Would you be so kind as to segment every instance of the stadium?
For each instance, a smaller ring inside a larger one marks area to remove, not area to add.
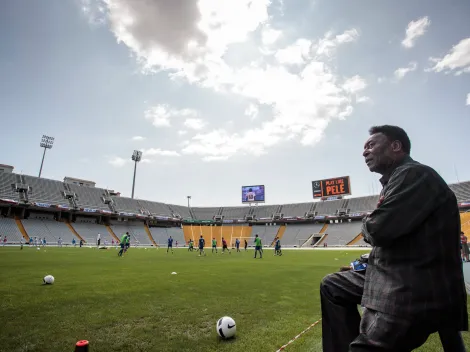
[[[321,351],[321,328],[318,324],[319,317],[318,285],[324,275],[353,260],[369,250],[361,235],[361,219],[376,207],[378,196],[346,197],[351,187],[349,177],[312,181],[313,196],[321,201],[294,204],[260,205],[264,199],[264,186],[242,186],[242,199],[251,206],[229,207],[193,207],[122,197],[116,191],[95,187],[95,182],[65,177],[64,182],[15,173],[13,166],[0,165],[0,232],[3,237],[1,252],[2,278],[2,295],[8,304],[2,306],[2,316],[9,317],[10,326],[3,330],[5,351],[15,351],[27,346],[28,350],[72,350],[75,340],[87,339],[94,350],[145,351],[161,350],[172,351],[196,350],[201,351],[275,351],[289,342],[284,350],[296,351]],[[449,185],[458,198],[463,232],[470,226],[470,181]],[[219,316],[231,315],[238,324],[237,338],[227,343],[217,338],[213,324]],[[130,249],[121,262],[115,262],[119,239],[126,232],[130,234]],[[254,235],[259,234],[264,247],[261,267],[253,267]],[[202,258],[189,251],[188,242],[198,240],[202,236],[206,241],[206,256]],[[343,195],[328,196],[326,184],[344,183]],[[440,351],[438,335],[432,337],[419,351]],[[57,282],[50,288],[43,288],[39,279],[46,274],[54,274]],[[285,254],[281,257],[272,256],[275,238],[280,238]],[[228,240],[230,253],[223,256],[220,247],[223,237]],[[170,236],[175,240],[174,248],[168,253],[167,242]],[[259,193],[248,201],[247,192],[257,189]],[[237,237],[242,243],[241,252],[234,251]],[[217,240],[218,254],[210,247],[213,239]],[[242,248],[246,239],[249,248]],[[47,329],[42,328],[47,320]],[[302,331],[303,335],[293,340]]]
[[[445,2],[421,0],[397,3],[392,1],[176,0],[1,0],[0,5],[0,151],[0,352],[280,352],[413,351],[424,352],[461,352],[470,346],[467,302],[470,291],[470,180],[468,153],[463,146],[468,137],[470,100],[470,1]]]

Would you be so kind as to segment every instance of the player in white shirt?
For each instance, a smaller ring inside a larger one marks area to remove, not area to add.
[[[248,202],[254,202],[255,200],[256,194],[257,193],[253,192],[252,188],[250,188],[248,193],[246,194],[246,198]]]

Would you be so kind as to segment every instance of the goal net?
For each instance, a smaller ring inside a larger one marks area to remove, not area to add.
[[[254,242],[255,238],[254,236],[249,236],[251,237],[239,237],[240,243],[240,248],[245,248],[245,240],[246,242],[247,248],[251,248],[255,246]],[[232,248],[235,248],[235,244],[236,238],[233,238],[231,242]],[[265,244],[267,243],[262,243],[263,246],[267,245]]]

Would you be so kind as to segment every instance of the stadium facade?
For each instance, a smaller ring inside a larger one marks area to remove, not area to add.
[[[270,246],[276,236],[280,236],[284,246],[300,247],[325,246],[366,246],[360,233],[361,219],[376,207],[378,195],[302,203],[230,207],[190,207],[147,200],[127,198],[112,190],[95,187],[95,182],[66,177],[63,182],[14,173],[12,166],[0,165],[0,209],[2,217],[0,223],[0,235],[9,237],[9,243],[18,243],[22,237],[28,240],[32,237],[45,238],[50,243],[57,243],[59,236],[66,245],[74,239],[90,243],[100,233],[104,242],[115,242],[123,232],[130,232],[134,244],[149,245],[164,245],[170,235],[183,246],[190,239],[196,240],[201,234],[208,244],[215,237],[219,243],[223,236],[233,244],[236,238],[249,241],[256,233],[262,238],[265,246]],[[462,214],[462,227],[466,229],[470,222],[470,213],[465,212],[470,206],[470,181],[449,185],[456,195]]]

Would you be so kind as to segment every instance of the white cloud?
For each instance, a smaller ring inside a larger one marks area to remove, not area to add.
[[[283,49],[277,51],[275,55],[276,58],[279,63],[291,64],[295,64],[299,65],[305,63],[310,57],[310,53],[312,42],[309,40],[301,38],[299,39],[293,44]]]
[[[371,97],[364,96],[360,96],[362,97],[358,97],[356,100],[357,103],[368,103],[372,101],[370,98]]]
[[[147,163],[145,164],[153,163],[153,160],[145,158],[143,158],[142,160],[141,158],[141,163]]]
[[[387,80],[387,78],[385,77],[378,77],[377,79],[377,83],[381,84],[382,83],[386,82]]]
[[[453,46],[451,50],[442,58],[430,58],[430,61],[434,63],[434,66],[429,70],[436,72],[442,72],[449,73],[454,70],[456,75],[459,75],[463,73],[470,73],[470,37],[460,41],[457,45]]]
[[[406,48],[411,48],[414,46],[417,39],[425,34],[427,30],[431,23],[431,22],[427,16],[419,19],[415,21],[411,21],[408,25],[405,38],[402,42],[402,45]]]
[[[176,133],[178,133],[178,135],[182,136],[187,134],[189,132],[185,130],[180,130]]]
[[[146,139],[145,137],[141,136],[133,136],[132,139],[134,141],[142,141]]]
[[[470,106],[470,93],[467,94],[466,105],[469,106]]]
[[[153,1],[141,0],[94,0],[107,5],[111,27],[118,41],[127,45],[137,56],[147,70],[173,69],[184,72],[189,77],[202,75],[207,68],[207,63],[218,60],[225,52],[229,44],[244,42],[249,34],[268,19],[268,7],[271,0],[228,0],[224,1],[204,0],[185,0],[171,1],[157,0]]]
[[[352,42],[358,39],[359,35],[359,33],[357,29],[353,28],[349,30],[347,30],[343,33],[335,36],[334,42],[338,44],[347,43]]]
[[[82,12],[87,18],[90,24],[95,25],[101,25],[106,22],[107,10],[104,1],[84,0],[80,0],[80,5]]]
[[[274,44],[280,37],[282,33],[282,31],[273,29],[268,26],[267,26],[262,30],[261,35],[262,44],[268,46]]]
[[[415,62],[410,62],[407,67],[399,68],[396,71],[395,69],[394,75],[397,80],[400,80],[404,78],[408,73],[416,70],[417,68],[417,63]]]
[[[160,104],[150,108],[145,111],[145,119],[150,120],[155,127],[167,127],[171,126],[171,119],[177,117],[191,117],[199,115],[195,110],[187,109],[177,109],[171,108],[165,104]]]
[[[181,0],[172,2],[135,0],[106,0],[113,32],[118,40],[129,47],[148,72],[167,71],[172,79],[179,79],[209,89],[243,98],[257,106],[262,105],[271,109],[271,119],[236,133],[230,133],[224,127],[197,134],[184,142],[182,153],[202,156],[205,161],[224,160],[238,154],[262,155],[271,147],[281,142],[294,139],[306,146],[313,146],[321,139],[326,128],[331,120],[345,118],[353,112],[353,105],[367,85],[361,77],[341,78],[328,63],[332,60],[338,46],[358,39],[359,33],[355,28],[336,35],[330,32],[318,40],[301,38],[282,48],[274,41],[275,33],[265,34],[265,44],[275,43],[278,47],[269,49],[265,55],[255,62],[240,63],[235,67],[230,66],[225,58],[231,44],[247,42],[247,45],[253,45],[250,35],[260,28],[269,28],[268,8],[271,0],[226,0],[222,1],[200,0],[195,8],[193,0]],[[145,115],[155,126],[170,126],[172,118],[182,114],[165,105],[159,105],[148,110]],[[185,116],[186,119],[199,117],[191,110],[191,116]],[[296,65],[295,70],[290,69],[292,64]],[[188,23],[182,24],[183,17]]]
[[[146,156],[160,156],[175,157],[179,157],[180,155],[178,152],[174,151],[167,150],[163,150],[159,148],[149,148],[151,149],[147,149],[143,150],[143,155]]]
[[[345,31],[341,34],[334,36],[332,32],[326,33],[325,37],[320,40],[315,46],[315,51],[317,55],[323,55],[328,57],[332,55],[334,51],[340,44],[349,43],[355,41],[359,38],[359,33],[357,29],[353,28]]]
[[[358,39],[359,35],[358,30],[353,28],[335,36],[332,32],[326,33],[324,37],[317,41],[313,41],[308,39],[302,38],[298,39],[292,44],[283,49],[278,50],[275,55],[278,62],[282,64],[286,64],[299,65],[304,64],[314,59],[328,58],[332,56],[339,45],[352,42]]]
[[[246,116],[250,117],[251,121],[252,120],[256,119],[259,113],[259,109],[257,105],[253,104],[250,104],[246,109],[244,113],[245,113]]]
[[[115,157],[117,156],[113,157],[107,162],[110,164],[115,167],[122,167],[131,161],[129,160],[131,159],[126,159],[119,157]]]
[[[364,79],[357,75],[348,79],[343,83],[342,87],[346,92],[354,94],[359,92],[365,89],[367,85]]]
[[[188,128],[196,130],[200,130],[205,127],[206,123],[201,119],[197,118],[189,118],[184,121],[184,126]]]

